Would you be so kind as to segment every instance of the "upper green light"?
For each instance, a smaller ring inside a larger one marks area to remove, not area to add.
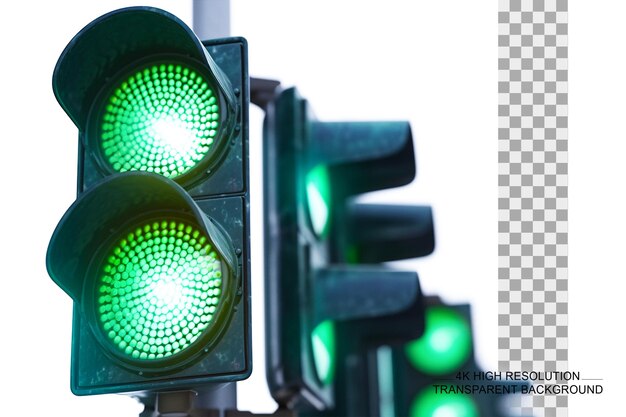
[[[122,172],[135,170],[153,172],[173,179],[193,169],[210,151],[218,130],[220,119],[219,103],[215,93],[203,75],[185,64],[171,63],[169,64],[150,64],[139,69],[119,83],[113,90],[105,105],[101,118],[99,136],[102,156],[114,171]]]
[[[472,343],[470,327],[466,319],[455,310],[441,306],[427,308],[425,317],[426,325],[425,331],[422,337],[406,345],[406,353],[411,364],[419,371],[436,375],[444,375],[456,370],[463,365],[470,356]]]
[[[335,349],[335,331],[334,322],[330,320],[326,320],[317,325],[313,331],[311,336],[313,352],[314,365],[318,376],[323,385],[331,384],[334,378],[336,358]]]
[[[428,387],[419,394],[412,403],[410,411],[410,417],[480,417],[475,403],[470,396],[463,394],[451,394],[435,393],[434,387]]]
[[[164,220],[141,225],[118,241],[108,255],[98,282],[96,310],[104,334],[117,352],[137,360],[151,360],[165,358],[183,351],[196,341],[211,322],[220,301],[222,289],[222,275],[220,258],[205,236],[194,226],[176,220]]]
[[[329,221],[330,213],[330,182],[327,167],[319,165],[307,173],[306,182],[306,189],[308,209],[312,225],[315,232],[318,236],[323,236],[326,232]]]

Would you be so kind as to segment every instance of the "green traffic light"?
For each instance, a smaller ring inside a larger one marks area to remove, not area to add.
[[[54,96],[78,130],[77,198],[59,222],[50,240],[45,264],[51,278],[74,302],[71,362],[71,390],[76,394],[128,393],[139,398],[154,398],[155,392],[189,390],[246,379],[251,371],[250,273],[248,108],[250,104],[247,42],[244,38],[232,37],[201,41],[191,28],[174,15],[154,7],[127,7],[99,16],[74,35],[59,56],[52,78]]]
[[[334,322],[330,320],[325,320],[316,326],[311,335],[311,339],[313,351],[313,358],[315,367],[318,377],[322,384],[327,385],[333,382],[334,378],[336,362],[335,353],[335,329]]]
[[[98,123],[99,129],[98,138],[101,157],[114,172],[137,171],[153,172],[174,179],[190,171],[207,156],[214,144],[220,124],[220,108],[216,90],[202,72],[185,63],[173,61],[147,64],[136,69],[117,83],[105,99]]]
[[[435,375],[444,375],[456,370],[463,365],[470,356],[472,343],[470,327],[466,319],[455,310],[441,306],[435,306],[427,309],[425,318],[426,324],[425,331],[422,337],[406,345],[406,354],[411,364],[419,371]]]
[[[194,226],[187,222],[171,219],[147,222],[135,228],[116,242],[105,259],[97,285],[96,311],[104,337],[114,352],[130,360],[147,361],[171,357],[188,349],[210,325],[216,310],[219,306],[222,289],[222,275],[221,258],[211,246],[209,239]]]
[[[326,167],[322,165],[318,165],[307,174],[306,181],[306,190],[308,210],[313,229],[318,236],[324,236],[326,232],[330,217],[330,209],[331,205],[330,192],[330,183],[328,171]]]
[[[435,393],[434,387],[428,387],[417,395],[411,406],[410,413],[410,417],[478,417],[479,415],[475,402],[470,396],[463,394],[449,394]]]

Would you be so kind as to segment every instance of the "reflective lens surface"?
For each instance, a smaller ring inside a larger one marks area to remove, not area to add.
[[[329,221],[330,213],[330,184],[328,172],[326,167],[319,165],[308,173],[306,180],[306,185],[307,203],[312,226],[315,232],[319,236],[323,236],[326,232]]]
[[[219,102],[207,79],[197,71],[185,64],[177,63],[150,64],[136,70],[116,86],[106,101],[100,124],[99,141],[102,157],[114,171],[121,172],[135,170],[153,172],[174,179],[195,167],[208,153],[212,147],[218,131],[220,120]]]
[[[117,353],[134,360],[152,360],[170,357],[189,348],[210,324],[220,301],[222,289],[222,275],[220,258],[206,237],[195,226],[176,220],[163,220],[143,224],[119,240],[107,256],[98,281],[96,311],[105,338]]]
[[[317,325],[313,331],[311,337],[313,352],[313,356],[316,372],[321,382],[325,385],[331,384],[334,378],[335,364],[335,332],[334,323],[330,320],[326,320]]]

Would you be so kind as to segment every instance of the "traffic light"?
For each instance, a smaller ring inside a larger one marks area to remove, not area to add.
[[[520,393],[520,383],[492,377],[481,370],[474,361],[470,309],[469,305],[446,305],[436,298],[427,297],[425,315],[426,325],[424,333],[421,337],[402,346],[392,348],[393,389],[393,416],[430,417],[438,415],[444,415],[452,417],[496,417],[505,416],[503,406],[500,401],[505,393]]]
[[[405,122],[321,122],[315,119],[306,101],[293,88],[281,92],[268,107],[264,130],[266,291],[267,375],[271,394],[279,404],[307,415],[316,415],[317,410],[329,410],[330,415],[348,415],[356,412],[349,403],[350,393],[343,391],[359,373],[344,365],[348,356],[363,354],[381,344],[405,342],[420,336],[423,325],[421,294],[417,273],[397,271],[377,263],[389,260],[426,255],[434,249],[432,214],[429,207],[370,205],[354,203],[352,197],[362,193],[408,184],[415,177],[415,163],[410,125]]]
[[[53,73],[53,90],[61,106],[79,129],[80,138],[79,169],[79,193],[105,176],[116,173],[136,170],[156,173],[172,179],[186,188],[192,196],[199,198],[227,193],[243,193],[247,191],[245,155],[247,135],[248,80],[246,41],[240,37],[201,42],[190,29],[176,17],[157,8],[134,7],[111,12],[91,22],[72,39],[60,56]]]
[[[192,389],[218,382],[228,382],[247,378],[251,372],[248,141],[248,97],[247,46],[243,38],[228,38],[201,42],[183,22],[163,10],[147,7],[137,7],[115,10],[91,22],[72,39],[59,58],[53,74],[53,90],[61,106],[79,130],[78,177],[78,197],[57,226],[48,247],[47,266],[50,277],[74,300],[71,389],[77,395]]]

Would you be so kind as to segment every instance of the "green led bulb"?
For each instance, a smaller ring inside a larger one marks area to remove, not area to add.
[[[329,222],[331,201],[330,200],[330,182],[327,168],[322,165],[318,165],[307,174],[306,179],[306,190],[308,209],[312,225],[315,232],[318,236],[324,236]]]
[[[327,319],[316,326],[311,335],[311,339],[313,351],[313,356],[315,368],[319,379],[324,385],[328,385],[334,380],[335,364],[336,360],[335,356],[335,329],[333,321]]]
[[[153,172],[174,179],[193,169],[209,152],[214,144],[220,123],[219,101],[213,88],[204,75],[186,64],[173,62],[145,65],[135,70],[116,85],[105,102],[99,123],[99,143],[101,156],[114,172],[137,171]]]
[[[451,394],[435,393],[434,387],[428,387],[416,396],[410,408],[410,417],[480,417],[474,400],[470,396],[463,394]]]
[[[211,246],[208,238],[194,226],[177,220],[165,219],[143,224],[126,234],[115,244],[106,257],[97,285],[96,314],[105,339],[117,354],[136,361],[149,361],[171,357],[188,349],[210,325],[220,302],[222,290],[222,277],[221,260],[218,254]]]
[[[406,345],[406,354],[411,364],[419,371],[435,375],[444,375],[456,370],[462,366],[470,356],[472,343],[470,326],[466,319],[460,314],[454,310],[443,306],[435,306],[427,309],[425,318],[426,324],[425,331],[422,337]]]

